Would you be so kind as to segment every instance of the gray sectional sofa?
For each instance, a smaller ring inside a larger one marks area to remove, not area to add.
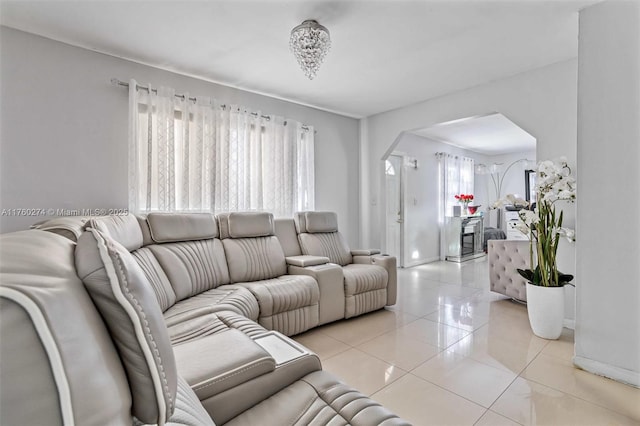
[[[84,223],[70,219],[42,225],[50,232],[32,230],[0,235],[0,424],[64,425],[149,424],[206,425],[408,424],[381,406],[322,370],[317,356],[288,337],[319,325],[395,303],[395,259],[368,251],[350,251],[337,231],[337,221],[333,213],[305,212],[293,218],[275,220],[269,213],[187,214],[151,214],[146,217],[116,216],[93,218]],[[315,233],[321,244],[296,243]],[[334,264],[334,255],[344,256]]]

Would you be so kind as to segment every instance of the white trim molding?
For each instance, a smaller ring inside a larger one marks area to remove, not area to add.
[[[405,264],[404,268],[408,268],[440,261],[440,256],[437,256],[433,257],[425,258],[413,260]]]
[[[633,371],[607,364],[594,360],[574,355],[573,362],[575,366],[588,372],[605,377],[639,388],[640,386],[640,372]]]

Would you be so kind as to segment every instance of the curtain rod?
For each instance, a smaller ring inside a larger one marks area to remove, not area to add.
[[[116,78],[111,78],[111,83],[115,85],[129,88],[129,83],[120,80]],[[136,90],[143,90],[148,92],[152,92],[157,94],[157,89],[150,89],[149,87],[138,84],[136,86]],[[174,94],[175,97],[185,100],[191,101],[195,103],[197,98],[191,97],[186,98],[185,94]],[[306,131],[310,130],[308,126],[303,124],[301,128]],[[260,117],[269,121],[271,117],[262,115]],[[255,112],[250,112],[251,115],[258,117],[258,114]],[[223,109],[227,108],[225,104],[219,105]],[[284,125],[287,125],[287,121],[284,121]],[[237,110],[240,111],[240,109]],[[313,132],[316,133],[316,131]]]

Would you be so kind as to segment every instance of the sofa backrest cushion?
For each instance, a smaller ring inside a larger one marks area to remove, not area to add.
[[[217,215],[217,219],[220,231],[220,239],[231,238],[239,238],[262,237],[274,235],[274,221],[272,213],[262,212],[233,212],[229,213],[224,213]]]
[[[75,243],[59,235],[37,230],[28,230],[0,235],[0,360],[0,425],[131,424],[131,396],[126,376],[115,347],[105,325],[76,273],[74,262]]]
[[[173,352],[162,313],[151,285],[140,266],[128,249],[98,229],[89,228],[78,240],[76,251],[76,265],[77,271],[108,328],[125,367],[133,399],[132,414],[144,423],[164,423],[172,415],[175,405],[177,381],[177,372]]]
[[[328,257],[331,262],[344,266],[353,262],[353,258],[351,254],[348,246],[342,234],[336,232],[332,233],[318,233],[312,234],[306,233],[298,235],[301,248],[304,255],[308,255]]]
[[[154,243],[153,239],[152,239],[150,230],[149,225],[147,221],[147,215],[135,215],[141,230],[143,237],[143,247]]]
[[[287,270],[285,258],[284,254],[278,240],[275,236],[264,237],[229,239],[222,240],[225,252],[231,280],[234,283],[255,281],[275,278],[286,274]]]
[[[151,285],[154,291],[163,313],[178,301],[175,291],[167,274],[161,265],[153,251],[150,247],[142,247],[132,253]]]
[[[298,241],[295,224],[293,218],[276,218],[274,221],[275,234],[279,241],[282,247],[286,257],[303,255]]]
[[[294,216],[294,220],[299,234],[300,233],[317,233],[338,232],[338,226],[337,215],[335,212],[313,211],[309,211],[305,212],[297,212]]]
[[[130,252],[142,247],[143,243],[143,235],[137,220],[135,216],[130,214],[118,215],[103,216],[92,218],[86,225],[98,230],[120,244]]]
[[[148,246],[163,269],[175,293],[176,302],[219,286],[230,283],[229,271],[222,244],[218,238],[195,241],[161,244],[156,244]]]
[[[100,230],[114,240],[121,244],[130,251],[139,264],[152,287],[163,312],[175,304],[177,300],[175,292],[165,272],[153,253],[144,245],[153,244],[149,227],[146,217],[129,215],[115,216],[93,217],[86,226]]]
[[[31,229],[37,229],[54,233],[61,235],[75,242],[84,231],[84,227],[89,218],[85,216],[67,216],[65,217],[57,217],[36,223],[31,226]]]
[[[217,216],[222,242],[229,271],[231,282],[242,282],[255,281],[274,278],[286,274],[287,270],[284,253],[279,241],[274,235],[274,222],[272,213],[258,212],[251,212],[245,213],[233,212],[231,213],[224,213]]]
[[[170,213],[151,213],[147,215],[147,219],[152,239],[157,243],[162,243],[201,240],[218,238],[218,230],[214,215],[207,213],[190,213],[186,214]]]
[[[310,212],[297,212],[294,216],[298,238],[302,254],[309,255],[328,257],[332,263],[338,264],[342,266],[352,263],[353,260],[350,249],[343,235],[338,231],[337,220],[337,215],[332,212]]]
[[[144,235],[145,225],[152,243],[144,247],[151,253],[143,269],[152,271],[159,265],[162,271],[154,276],[148,276],[154,285],[154,289],[164,311],[176,302],[222,285],[231,283],[222,245],[218,238],[219,233],[217,223],[213,215],[206,213],[149,213],[141,226]],[[138,261],[143,261],[135,252]]]

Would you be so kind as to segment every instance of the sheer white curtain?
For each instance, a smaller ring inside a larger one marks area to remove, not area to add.
[[[130,209],[135,212],[166,211],[228,211],[267,210],[278,216],[291,216],[294,211],[314,209],[314,131],[312,127],[276,116],[265,117],[259,112],[247,112],[245,108],[234,105],[220,107],[214,100],[204,97],[190,98],[188,94],[177,97],[172,89],[164,88],[137,91],[137,83],[133,80],[129,84],[130,102],[129,169]]]
[[[453,155],[446,153],[437,153],[436,155],[439,161],[439,214],[440,236],[440,259],[444,260],[446,251],[445,248],[445,217],[453,215],[453,206],[459,204],[455,198],[456,194],[474,194],[474,160],[470,158]]]
[[[440,209],[439,220],[441,224],[444,223],[444,218],[453,215],[453,206],[459,204],[455,198],[456,194],[474,194],[474,160],[470,158],[457,156],[445,153],[436,153],[439,160],[440,188],[440,198],[439,203]]]

